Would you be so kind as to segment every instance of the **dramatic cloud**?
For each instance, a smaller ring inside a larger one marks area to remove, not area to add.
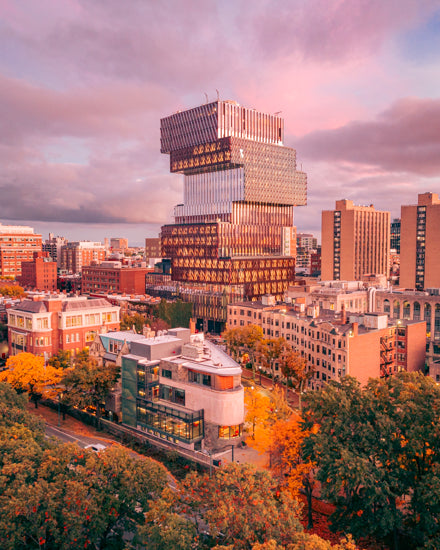
[[[304,157],[319,161],[356,163],[362,165],[369,164],[390,172],[407,172],[425,176],[438,176],[440,172],[440,99],[431,100],[425,99],[406,98],[398,101],[372,121],[364,122],[353,122],[343,127],[332,130],[314,132],[303,137],[297,144]]]
[[[35,222],[36,226],[59,233],[70,226],[68,237],[85,236],[90,227],[89,239],[100,238],[105,229],[133,235],[135,226],[141,232],[135,240],[141,244],[147,230],[154,236],[161,224],[171,222],[173,206],[183,200],[182,176],[169,174],[168,157],[160,154],[160,118],[180,109],[189,108],[217,97],[235,99],[244,105],[268,112],[281,111],[286,123],[286,145],[295,147],[309,181],[309,206],[298,210],[296,217],[299,230],[320,231],[321,208],[333,208],[335,199],[345,198],[387,209],[397,195],[412,204],[418,192],[426,190],[439,174],[439,77],[436,63],[438,14],[438,1],[326,0],[264,0],[227,2],[194,0],[158,2],[139,0],[43,0],[21,3],[10,0],[0,1],[0,221]]]

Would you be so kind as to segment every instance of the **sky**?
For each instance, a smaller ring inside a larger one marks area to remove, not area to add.
[[[173,206],[183,201],[183,176],[169,173],[169,156],[160,154],[159,118],[218,98],[237,100],[241,105],[269,113],[280,112],[285,121],[285,145],[296,149],[298,166],[308,174],[308,206],[295,208],[295,224],[300,232],[320,233],[321,211],[334,209],[336,200],[347,198],[360,205],[371,205],[399,217],[401,204],[417,204],[417,193],[440,191],[440,0],[128,0],[0,0],[0,223],[32,225],[46,239],[49,232],[65,236],[70,240],[127,237],[131,245],[142,245],[145,237],[157,237],[161,225],[172,222]]]

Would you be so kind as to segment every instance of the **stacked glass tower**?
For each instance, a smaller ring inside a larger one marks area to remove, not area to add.
[[[161,239],[163,256],[171,259],[172,280],[214,286],[213,291],[222,286],[242,298],[255,299],[267,293],[281,296],[294,277],[295,257],[295,229],[293,225],[293,207],[306,204],[306,174],[296,169],[296,151],[283,145],[284,122],[282,118],[242,107],[234,101],[217,101],[185,111],[176,113],[161,120],[161,152],[170,155],[170,171],[184,174],[184,203],[175,207],[175,224],[162,226]]]

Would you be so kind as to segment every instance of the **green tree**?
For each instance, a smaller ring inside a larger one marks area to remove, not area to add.
[[[47,364],[57,369],[65,369],[70,367],[72,362],[71,355],[70,351],[66,350],[59,350],[57,354],[54,355],[48,359]]]
[[[43,357],[24,352],[10,357],[6,363],[6,370],[0,373],[0,381],[5,381],[11,384],[12,387],[18,391],[27,392],[30,398],[34,403],[37,409],[38,403],[42,396],[49,397],[53,397],[57,395],[58,391],[58,386],[61,380],[62,374],[62,370],[45,364]]]
[[[120,322],[120,330],[131,330],[134,326],[137,333],[142,334],[143,328],[146,323],[145,317],[139,313],[135,312],[131,314],[124,314]]]
[[[196,531],[195,548],[205,548],[217,545],[224,547],[231,545],[235,549],[248,549],[258,542],[263,543],[272,539],[280,544],[285,546],[294,541],[304,531],[298,517],[301,506],[286,493],[277,493],[277,484],[266,471],[260,471],[250,465],[240,465],[232,463],[215,471],[211,477],[207,474],[190,473],[175,491],[167,491],[162,500],[155,502],[147,516],[147,524],[144,533],[146,544],[149,533],[166,532],[164,523],[175,514],[191,523]],[[160,531],[156,528],[159,523],[163,527]],[[166,546],[156,546],[161,549]]]
[[[82,408],[89,407],[94,407],[96,411],[97,425],[100,428],[101,409],[102,405],[112,389],[113,389],[120,375],[120,369],[114,365],[100,365],[92,358],[76,362],[72,369],[68,369],[63,378],[62,382],[65,389],[65,399],[68,404]]]
[[[332,382],[320,390],[308,394],[304,417],[307,421],[305,427],[310,429],[316,422],[320,429],[305,439],[306,455],[318,465],[317,477],[322,484],[323,495],[337,506],[332,518],[333,528],[350,532],[357,538],[368,536],[381,540],[392,539],[395,550],[399,547],[399,535],[404,532],[411,537],[413,548],[438,544],[440,535],[439,476],[440,452],[440,389],[431,379],[418,373],[400,373],[385,379],[372,379],[364,389],[354,378],[346,377],[340,383]]]

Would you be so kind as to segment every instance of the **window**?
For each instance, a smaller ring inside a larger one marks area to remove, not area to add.
[[[242,425],[236,425],[234,426],[219,426],[219,439],[231,439],[240,437],[242,434]]]
[[[172,371],[167,369],[162,369],[161,374],[161,376],[168,379],[172,379]]]
[[[204,373],[193,371],[189,370],[191,371],[188,371],[188,378],[189,382],[193,382],[199,384],[207,386],[211,386],[211,375],[206,374]]]
[[[160,385],[159,392],[160,399],[168,401],[184,406],[185,404],[185,391],[182,389],[172,387],[164,385]]]

